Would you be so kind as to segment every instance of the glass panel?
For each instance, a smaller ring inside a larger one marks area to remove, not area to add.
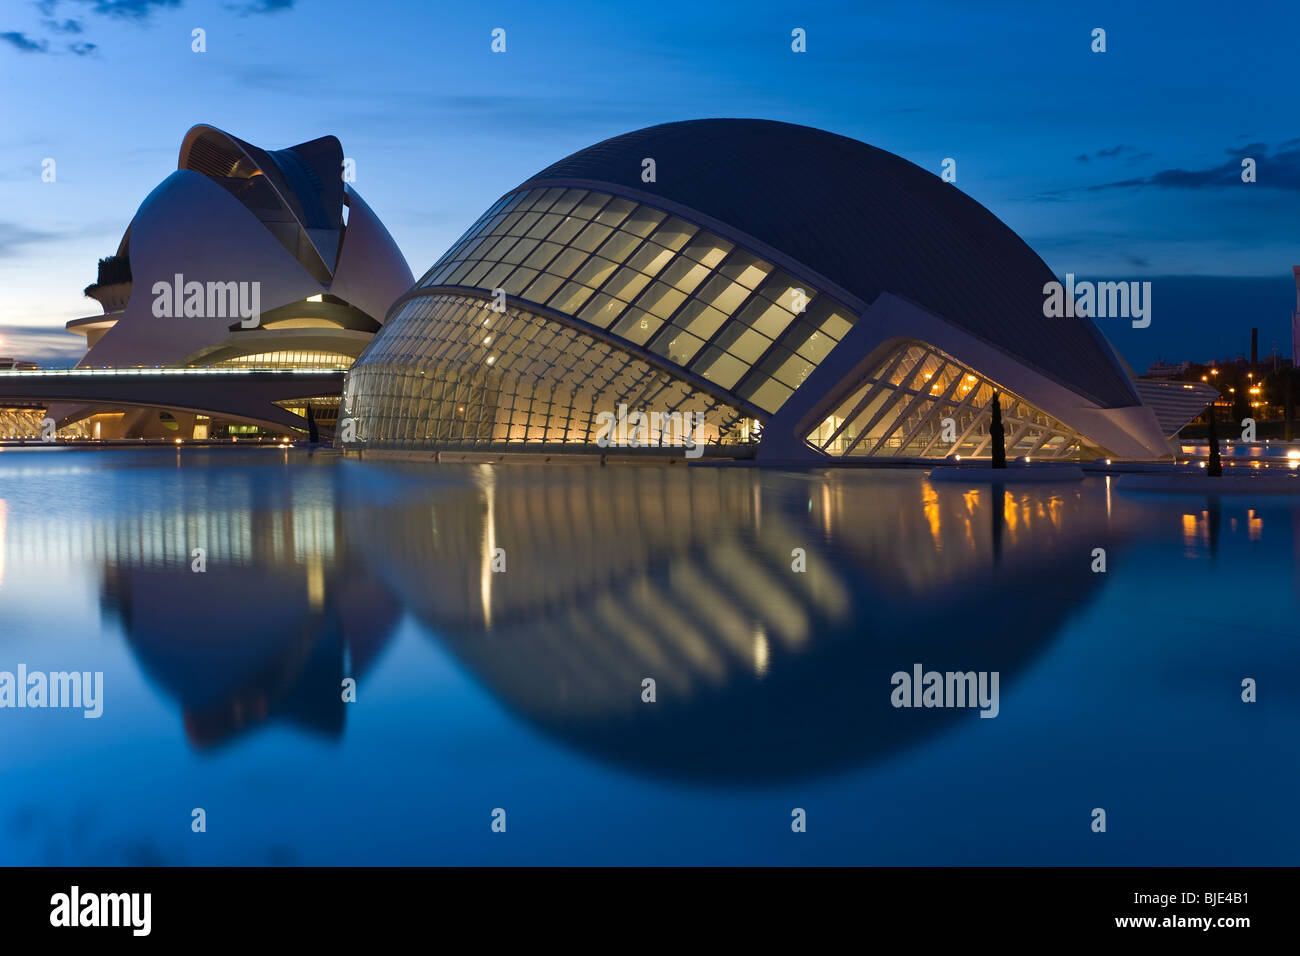
[[[652,277],[656,275],[667,263],[673,259],[673,253],[669,250],[651,242],[646,242],[632,257],[628,262],[629,266]]]
[[[573,245],[590,252],[595,250],[612,232],[612,228],[596,223],[590,223],[582,231],[573,241]]]
[[[615,334],[619,335],[639,345],[644,345],[650,338],[663,324],[662,320],[637,308],[629,308],[611,330]]]
[[[619,269],[613,277],[602,290],[608,293],[626,301],[631,301],[650,281],[649,277],[636,272],[629,268],[625,267]]]
[[[704,378],[725,389],[730,389],[745,371],[746,367],[740,360],[713,347],[707,350],[697,364],[697,371]]]
[[[714,277],[707,282],[697,294],[702,300],[727,314],[733,314],[750,292],[746,288],[719,275]]]
[[[566,215],[570,213],[575,205],[588,193],[584,190],[578,189],[567,189],[562,197],[550,208],[549,212],[555,214]]]
[[[719,270],[721,274],[735,280],[751,290],[757,288],[760,283],[773,268],[750,253],[738,249],[733,254]]]
[[[559,312],[575,314],[579,307],[593,294],[593,290],[589,288],[574,282],[567,282],[548,305]]]
[[[794,319],[793,314],[780,307],[761,298],[752,300],[741,312],[738,319],[772,339],[776,339]]]
[[[616,264],[609,260],[597,256],[593,256],[579,269],[572,278],[576,281],[593,288],[597,288],[616,270]]]
[[[674,217],[669,217],[656,231],[652,240],[672,250],[680,250],[696,232],[696,227]]]
[[[767,379],[754,393],[750,400],[754,405],[768,412],[776,412],[793,393],[793,390],[772,379]]]
[[[524,263],[530,267],[540,269],[545,267],[555,255],[561,251],[562,247],[557,244],[549,242],[541,242],[527,258]]]
[[[687,246],[681,253],[703,264],[711,269],[715,268],[730,251],[734,248],[732,244],[709,233],[701,231]]]
[[[562,284],[564,280],[547,272],[538,276],[523,294],[523,298],[539,303],[545,303],[548,297]]]
[[[580,316],[583,320],[601,328],[607,328],[613,321],[626,307],[626,303],[605,294],[598,294],[591,299],[581,311]]]
[[[704,304],[697,300],[691,300],[676,317],[675,324],[681,326],[700,338],[709,339],[726,320],[726,315],[718,310]]]
[[[621,225],[623,229],[641,237],[648,236],[665,217],[664,213],[646,206],[641,206]]]
[[[569,277],[578,266],[587,259],[587,253],[581,250],[569,248],[558,255],[547,267],[548,271],[565,278]]]
[[[664,319],[668,318],[686,298],[685,294],[661,282],[656,280],[637,301],[638,306]]]
[[[551,241],[563,244],[570,242],[587,223],[576,216],[568,216],[546,237]]]
[[[548,213],[541,216],[537,222],[527,233],[528,237],[540,239],[545,237],[557,225],[563,220],[563,217],[552,213]]]
[[[539,240],[524,238],[518,241],[504,256],[500,257],[502,261],[514,264],[518,264],[522,263],[525,257],[536,248]]]
[[[663,272],[660,278],[685,293],[691,293],[709,274],[709,270],[703,265],[684,258],[678,258]]]
[[[627,199],[615,197],[610,199],[605,207],[596,218],[596,221],[610,227],[618,226],[635,207],[635,203]]]
[[[641,242],[640,238],[621,230],[617,230],[604,244],[600,249],[599,254],[617,262],[623,262]]]

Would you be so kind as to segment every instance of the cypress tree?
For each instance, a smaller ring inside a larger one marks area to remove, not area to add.
[[[991,421],[990,434],[992,458],[992,467],[996,469],[1006,469],[1005,430],[1002,421],[999,393],[995,391],[993,397],[991,405]]]
[[[1216,424],[1216,412],[1213,403],[1209,410],[1209,426],[1208,430],[1209,458],[1207,469],[1207,475],[1211,477],[1220,477],[1222,473],[1222,468]]]
[[[308,429],[308,436],[309,442],[314,444],[320,441],[319,433],[314,414],[309,403],[306,407],[306,417]]]

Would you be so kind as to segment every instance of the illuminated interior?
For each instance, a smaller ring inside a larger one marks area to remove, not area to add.
[[[804,438],[813,448],[835,457],[989,457],[992,395],[999,390],[1007,457],[1055,458],[1078,457],[1086,441],[1076,432],[942,352],[921,342],[910,342],[896,349]]]

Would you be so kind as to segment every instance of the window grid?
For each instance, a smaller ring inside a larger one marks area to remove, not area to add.
[[[486,290],[504,289],[507,296],[567,313],[670,360],[769,412],[775,412],[847,332],[856,318],[851,311],[752,253],[670,213],[609,194],[577,188],[551,187],[522,190],[498,202],[421,278],[420,287],[463,286]]]
[[[390,332],[350,371],[346,389],[348,414],[357,419],[357,439],[378,447],[491,446],[508,443],[594,445],[597,414],[626,405],[629,412],[704,413],[703,444],[740,442],[749,433],[738,410],[614,346],[517,306],[495,313],[488,301],[451,294],[439,294],[408,301],[390,324]]]

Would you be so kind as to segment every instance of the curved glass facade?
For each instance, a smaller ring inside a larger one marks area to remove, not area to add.
[[[435,449],[443,445],[607,446],[597,416],[625,406],[630,416],[706,413],[710,441],[750,443],[755,460],[775,466],[842,459],[990,457],[990,399],[1000,392],[1009,456],[1165,459],[1171,451],[1154,415],[1143,407],[1123,363],[1088,317],[1046,318],[1041,292],[1053,274],[1026,244],[986,209],[930,173],[890,153],[827,132],[766,121],[701,120],[650,127],[591,146],[549,166],[495,202],[415,284],[347,374],[357,444]],[[631,175],[652,143],[659,168],[673,171],[656,185],[642,185]],[[488,305],[507,310],[495,326]]]
[[[704,425],[696,440],[702,444],[746,442],[750,435],[750,422],[737,409],[620,349],[552,319],[517,306],[495,312],[489,299],[453,294],[438,294],[409,300],[349,373],[345,396],[346,413],[357,421],[357,439],[373,447],[412,448],[435,446],[492,447],[513,443],[596,446],[601,412],[616,414],[620,403],[635,411],[702,415]],[[649,440],[658,443],[658,422],[651,422]]]
[[[992,395],[998,390],[1008,458],[1025,456],[1043,458],[1075,457],[1087,449],[1084,438],[1076,432],[937,349],[920,342],[910,342],[894,351],[844,399],[837,403],[826,419],[804,437],[810,446],[832,457],[944,457],[954,454],[964,457],[989,456]],[[945,420],[952,422],[945,435]]]
[[[731,395],[768,413],[775,412],[847,332],[857,317],[852,311],[759,257],[705,229],[663,211],[606,193],[573,188],[552,187],[520,190],[498,201],[417,283],[422,288],[466,287],[487,291],[503,289],[507,296],[572,316],[691,371]]]

